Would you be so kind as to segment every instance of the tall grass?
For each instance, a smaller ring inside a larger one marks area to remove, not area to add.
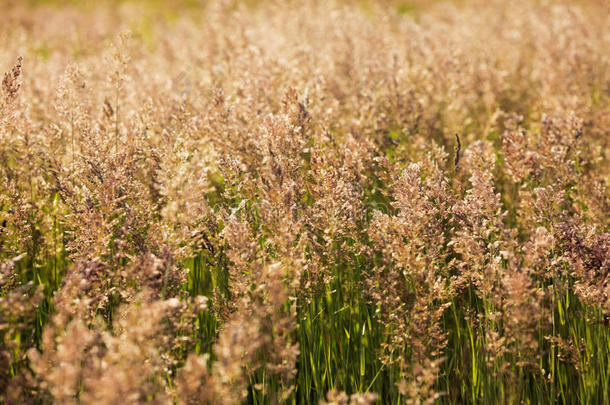
[[[610,72],[608,16],[603,2],[356,2],[241,2],[220,0],[208,2],[9,3],[0,19],[2,82],[0,101],[0,396],[1,403],[248,403],[257,404],[610,403],[610,164]]]

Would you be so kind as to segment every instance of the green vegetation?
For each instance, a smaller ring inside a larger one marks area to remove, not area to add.
[[[1,403],[312,404],[610,403],[610,70],[608,16],[601,2],[477,2],[365,1],[219,2],[30,2],[7,5],[0,22],[4,76],[0,92],[0,395]]]

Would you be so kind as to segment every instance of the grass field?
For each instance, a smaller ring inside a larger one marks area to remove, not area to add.
[[[65,404],[414,404],[599,404],[610,403],[610,4],[606,1],[314,1],[105,1],[99,2],[7,1],[0,16],[0,72],[4,72],[0,95],[0,403]]]

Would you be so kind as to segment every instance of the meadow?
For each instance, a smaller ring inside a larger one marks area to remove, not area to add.
[[[1,404],[473,404],[610,404],[610,3],[604,0],[479,0],[446,2],[382,0],[52,1],[4,1],[0,20],[0,378]]]

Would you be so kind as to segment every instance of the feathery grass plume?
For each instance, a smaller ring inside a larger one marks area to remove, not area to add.
[[[16,63],[10,71],[5,73],[2,82],[2,93],[0,101],[0,121],[4,126],[12,117],[11,107],[14,103],[22,84],[20,80],[22,73],[22,67],[23,57],[19,56]]]
[[[339,392],[336,390],[330,390],[326,395],[326,401],[322,400],[319,404],[324,405],[367,405],[372,404],[376,402],[378,398],[377,394],[368,392],[363,394],[356,394],[348,395],[343,392]]]
[[[389,216],[378,211],[374,213],[370,231],[372,239],[381,250],[384,264],[375,270],[369,286],[374,302],[381,307],[384,324],[390,333],[390,343],[386,349],[391,362],[399,360],[405,370],[406,379],[400,383],[401,393],[411,401],[433,401],[439,397],[433,388],[435,380],[439,372],[440,356],[446,343],[446,335],[441,326],[441,318],[445,309],[449,307],[452,294],[452,281],[442,267],[446,264],[447,244],[446,234],[451,216],[451,194],[448,189],[449,184],[435,160],[427,159],[423,167],[418,164],[410,164],[393,187],[396,201],[392,204],[396,211],[395,216]]]
[[[32,366],[40,382],[40,387],[44,389],[43,398],[60,402],[93,402],[109,404],[127,398],[131,401],[140,402],[151,399],[155,402],[164,403],[168,393],[167,378],[172,376],[176,365],[183,363],[190,339],[185,333],[191,327],[194,314],[203,309],[199,300],[181,300],[177,298],[166,300],[151,300],[144,294],[134,298],[131,303],[121,307],[110,330],[99,318],[88,325],[77,311],[85,308],[78,308],[76,313],[58,313],[45,331],[41,352],[32,349],[29,354]]]

